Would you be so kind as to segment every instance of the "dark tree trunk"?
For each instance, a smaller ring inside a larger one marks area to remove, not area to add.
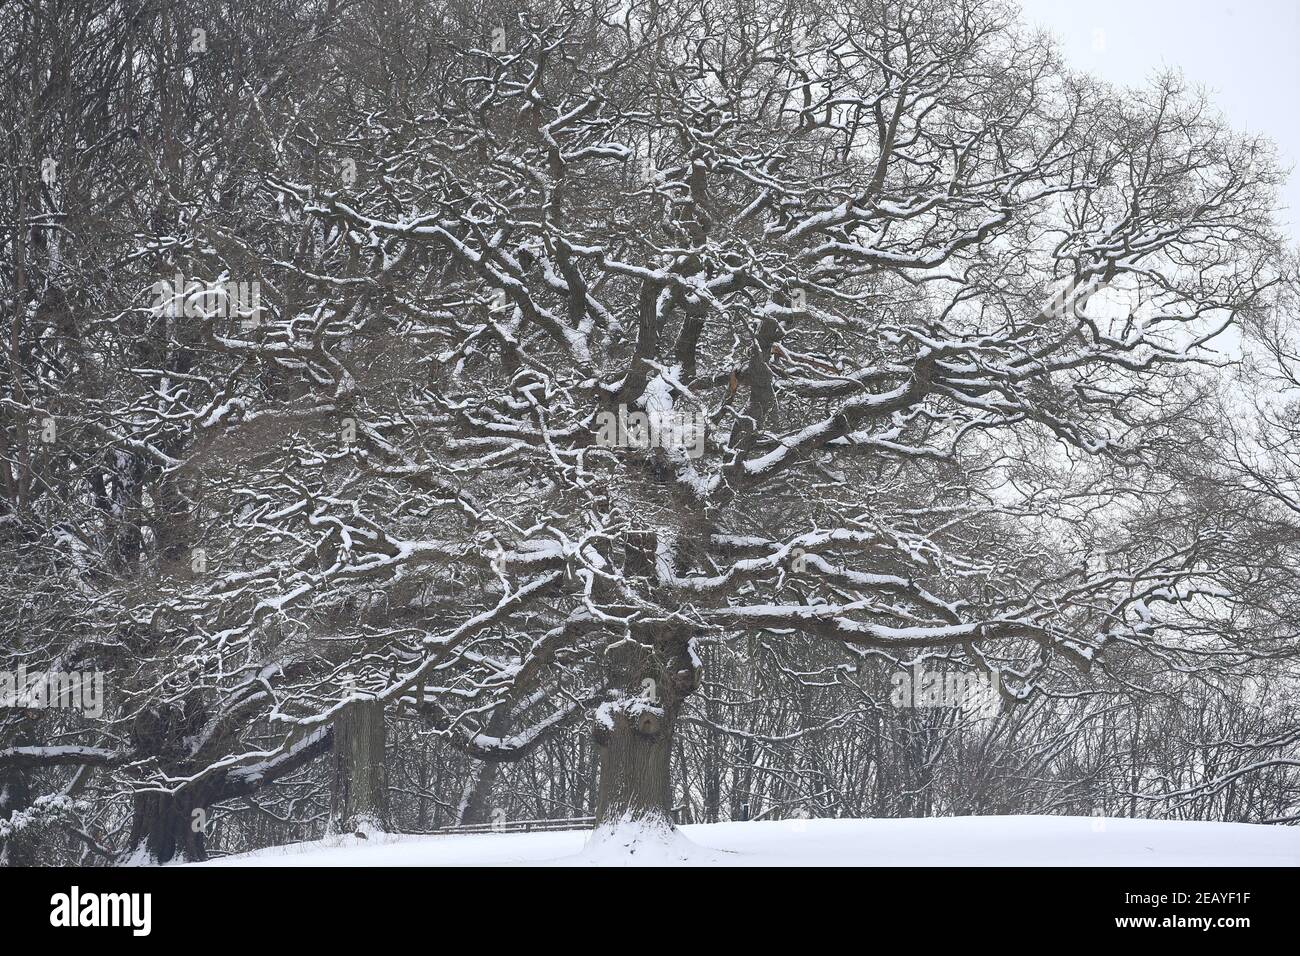
[[[711,727],[720,721],[717,705],[717,695],[706,689],[705,707],[706,715],[710,726],[705,729],[704,737],[705,751],[704,772],[705,784],[704,807],[704,818],[707,823],[719,823],[721,795],[721,772],[719,748],[719,736]],[[713,663],[710,657],[708,665]]]
[[[496,761],[475,761],[470,770],[471,775],[466,784],[456,822],[460,825],[479,825],[492,822],[489,816],[489,798],[497,777],[500,763]]]
[[[477,825],[491,822],[489,802],[499,771],[500,762],[488,760],[474,762],[463,794],[457,822],[461,825]],[[502,705],[494,712],[488,722],[486,732],[490,737],[503,737],[509,726],[509,706]]]
[[[205,834],[208,824],[206,809],[213,793],[202,786],[191,785],[176,793],[141,791],[134,794],[132,824],[127,848],[123,856],[125,861],[166,863],[175,860],[206,860]],[[138,714],[132,726],[131,739],[136,753],[156,760],[159,767],[175,778],[191,773],[188,740],[198,734],[206,721],[206,711],[197,696],[182,703],[151,707]]]
[[[617,706],[605,709],[595,738],[600,747],[600,780],[597,807],[597,825],[610,825],[624,821],[642,821],[670,826],[670,792],[671,736],[675,714],[671,708],[659,707],[659,715],[652,712],[655,708],[634,703],[630,709]]]
[[[14,814],[31,808],[32,801],[27,772],[16,767],[0,770],[0,821],[10,821]],[[34,841],[20,831],[0,841],[0,865],[11,866],[31,866],[37,864]],[[35,739],[26,732],[18,732],[12,742],[12,746],[31,746]]]
[[[128,862],[142,862],[139,857],[142,852],[151,860],[161,864],[176,860],[199,861],[207,859],[205,842],[207,821],[203,799],[194,791],[188,790],[176,795],[153,792],[136,793],[133,800],[134,807],[131,833],[127,858]]]
[[[426,742],[422,740],[419,745],[416,764],[416,773],[418,790],[416,828],[418,832],[423,832],[429,828],[429,822],[431,803],[428,795],[429,783],[432,776],[431,756]]]
[[[1140,760],[1142,708],[1140,701],[1135,701],[1133,730],[1130,748],[1131,755],[1130,792],[1129,814],[1130,818],[1137,818],[1138,798],[1141,778],[1140,769]]]
[[[598,709],[593,735],[599,751],[600,778],[595,821],[598,828],[633,822],[671,829],[671,776],[672,732],[682,701],[699,686],[699,672],[688,649],[689,633],[683,628],[658,625],[636,639],[622,640],[608,649],[611,684],[618,696]]]
[[[734,788],[732,820],[749,820],[757,810],[754,792],[753,775],[755,756],[754,740],[748,736],[743,741],[739,778]]]
[[[389,818],[385,753],[386,736],[383,703],[377,700],[355,701],[337,713],[334,723],[334,755],[331,826],[336,832],[353,832],[366,829],[385,830],[389,829]]]

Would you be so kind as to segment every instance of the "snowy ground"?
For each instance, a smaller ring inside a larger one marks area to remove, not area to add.
[[[590,841],[591,831],[424,836],[373,835],[368,839],[349,837],[293,845],[212,861],[209,866],[669,865],[800,866],[872,865],[893,866],[982,865],[1093,866],[1300,866],[1300,828],[1220,823],[1190,823],[1071,817],[1021,816],[874,820],[823,820],[734,823],[686,826],[670,842],[635,842],[636,834],[619,831],[617,838]]]

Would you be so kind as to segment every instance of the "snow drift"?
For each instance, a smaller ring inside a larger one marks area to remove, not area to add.
[[[585,830],[419,836],[374,834],[364,839],[348,836],[269,849],[208,862],[208,866],[338,866],[664,865],[778,866],[1293,866],[1300,865],[1300,829],[1262,825],[1051,816],[1002,816],[873,820],[800,820],[683,826],[666,839],[652,840],[618,830],[595,835]]]

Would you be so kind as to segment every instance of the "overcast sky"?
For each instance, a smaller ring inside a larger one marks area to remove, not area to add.
[[[1224,115],[1237,129],[1267,135],[1277,144],[1283,167],[1300,166],[1300,40],[1300,0],[1020,0],[1026,19],[1046,27],[1058,37],[1071,64],[1116,84],[1139,85],[1153,73],[1167,66],[1180,68],[1190,83],[1205,87]],[[1300,170],[1294,170],[1281,198],[1288,209],[1280,215],[1294,237],[1300,237]]]

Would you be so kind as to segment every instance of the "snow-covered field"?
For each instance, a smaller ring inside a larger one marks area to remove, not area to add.
[[[614,836],[589,841],[591,831],[430,836],[372,835],[367,840],[351,836],[282,847],[211,861],[207,866],[383,866],[531,865],[922,866],[955,865],[1116,866],[1300,866],[1300,828],[1224,823],[1191,823],[1082,817],[1006,816],[877,820],[804,820],[684,826],[670,841],[637,839],[638,833],[621,830]]]

